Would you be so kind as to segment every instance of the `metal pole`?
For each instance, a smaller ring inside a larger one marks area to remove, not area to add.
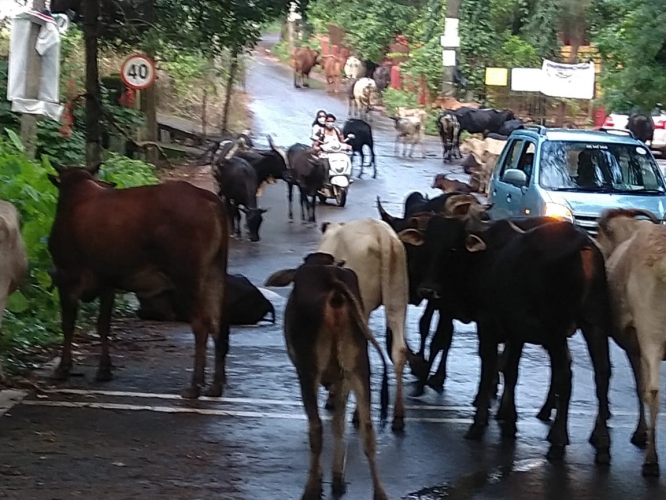
[[[446,5],[446,15],[444,35],[441,40],[441,44],[443,48],[443,60],[444,70],[443,75],[442,94],[448,96],[453,96],[455,92],[454,77],[457,64],[458,54],[460,44],[459,31],[459,13],[461,4],[461,0],[447,0]]]
[[[29,38],[29,49],[27,61],[26,82],[26,90],[25,97],[29,99],[38,99],[41,76],[41,57],[35,48],[37,42],[40,29],[39,25],[35,23],[31,23]],[[26,155],[33,160],[36,155],[36,142],[38,115],[24,113],[21,118],[21,128],[20,135],[25,148]],[[46,0],[33,0],[33,4],[32,8],[37,11],[45,9]]]

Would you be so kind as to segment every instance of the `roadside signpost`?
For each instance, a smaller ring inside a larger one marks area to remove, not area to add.
[[[121,76],[122,80],[127,87],[136,90],[144,90],[148,88],[154,83],[156,76],[156,71],[154,61],[146,56],[141,54],[133,54],[124,61],[121,68]]]

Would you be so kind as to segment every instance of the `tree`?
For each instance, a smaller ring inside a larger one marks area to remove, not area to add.
[[[595,40],[603,60],[602,79],[605,103],[610,109],[621,110],[629,110],[635,106],[646,112],[654,108],[656,104],[664,102],[666,83],[666,64],[663,57],[663,48],[666,43],[666,11],[657,3],[634,0],[606,0],[603,5],[596,4]]]

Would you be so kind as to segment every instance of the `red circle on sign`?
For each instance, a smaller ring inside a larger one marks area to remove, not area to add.
[[[137,53],[129,56],[124,60],[121,66],[121,78],[124,84],[128,87],[135,90],[144,90],[151,86],[154,82],[156,77],[156,70],[154,62],[148,57],[142,54]],[[150,70],[150,77],[144,84],[137,84],[128,80],[125,72],[130,61],[137,59],[144,62]]]

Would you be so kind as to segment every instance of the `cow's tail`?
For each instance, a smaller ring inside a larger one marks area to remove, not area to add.
[[[380,397],[380,421],[383,426],[386,423],[388,415],[389,396],[387,363],[383,352],[374,336],[370,330],[364,317],[361,303],[354,295],[346,284],[339,280],[334,280],[333,285],[334,289],[330,297],[330,306],[336,309],[342,308],[346,302],[349,306],[349,309],[354,326],[361,332],[367,341],[371,343],[378,353],[383,363],[383,370]]]

